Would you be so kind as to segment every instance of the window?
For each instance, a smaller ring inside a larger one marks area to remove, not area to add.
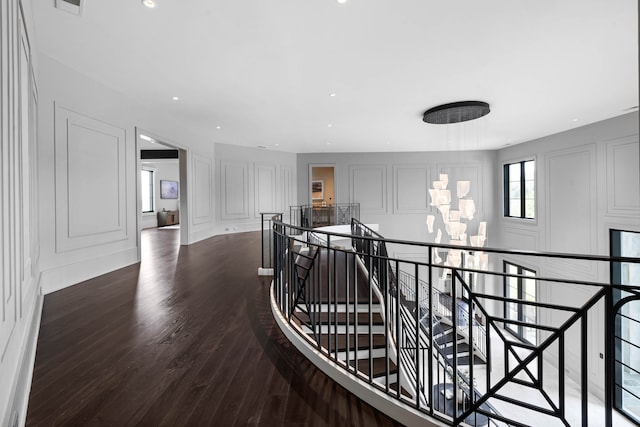
[[[142,206],[142,212],[145,213],[154,211],[154,172],[150,170],[141,170],[141,184]]]
[[[530,160],[504,165],[504,216],[518,218],[535,219],[535,160]]]
[[[506,298],[515,299],[530,302],[535,302],[537,298],[535,271],[504,261],[504,272],[508,274],[520,276],[522,277],[504,277],[504,294]],[[537,324],[537,311],[535,306],[526,304],[505,301],[504,306],[504,315],[505,319],[533,324]],[[519,324],[505,323],[505,329],[524,341],[534,345],[537,344],[537,336],[535,327],[527,327]]]
[[[640,424],[640,300],[637,295],[622,289],[614,289],[614,303],[625,300],[615,314],[615,325],[614,346],[615,350],[614,361],[615,382],[614,387],[614,406],[634,421]],[[616,230],[610,230],[611,255],[635,258],[640,257],[640,232]],[[613,262],[611,272],[611,283],[621,285],[630,285],[640,283],[640,264],[628,262]]]

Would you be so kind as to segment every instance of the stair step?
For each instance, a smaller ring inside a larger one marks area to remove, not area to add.
[[[373,378],[381,377],[385,377],[386,367],[386,360],[383,356],[378,358],[372,358]],[[358,371],[368,376],[369,374],[369,367],[370,365],[368,357],[367,359],[358,360]],[[389,360],[389,375],[397,373],[397,366],[393,361]],[[352,368],[355,367],[355,361],[351,360],[349,363]]]
[[[384,334],[385,330],[384,325],[374,325],[370,328],[368,324],[358,324],[357,327],[353,324],[346,325],[346,324],[339,325],[329,324],[320,324],[315,326],[320,334],[351,334],[355,333],[360,334],[367,334],[370,332],[373,334]],[[300,324],[299,320],[292,318],[293,321],[299,324],[305,333],[312,334],[311,324],[309,323]]]
[[[323,312],[318,315],[317,322],[321,324],[326,324],[330,322],[332,324],[344,325],[348,322],[351,325],[355,325],[356,317],[357,319],[358,325],[369,325],[369,312],[360,312],[356,314],[352,312],[348,313],[344,312],[331,312],[329,313]],[[308,314],[303,312],[297,312],[293,314],[303,323],[310,323],[310,318]],[[373,325],[383,325],[384,323],[382,316],[378,313],[373,313],[371,320]]]
[[[337,358],[341,360],[348,360],[350,361],[356,359],[356,358],[360,360],[364,359],[368,359],[371,353],[371,357],[375,358],[386,357],[386,352],[384,347],[382,348],[378,348],[368,349],[370,348],[362,349],[349,349],[349,351],[344,350],[337,353]],[[332,353],[335,351],[332,347]]]
[[[457,350],[459,354],[464,352],[467,353],[469,352],[469,346],[468,344],[463,342],[464,343],[459,343],[457,347]],[[447,356],[449,356],[453,354],[453,345],[452,345],[442,348],[442,353],[446,355]]]
[[[408,398],[413,398],[413,396],[403,387],[401,387],[401,395],[402,395]],[[396,392],[397,394],[398,384],[397,382],[390,384],[389,389],[390,387],[390,392]]]
[[[385,343],[385,338],[383,334],[372,334],[371,346],[370,347],[369,334],[357,334],[357,350],[365,350],[371,348],[377,349],[381,348],[384,349]],[[339,334],[337,337],[338,351],[347,351],[347,344],[350,351],[356,350],[356,334]],[[331,338],[331,346],[332,350],[335,349],[336,342],[335,340],[335,336],[330,337],[326,335],[322,335],[319,343],[325,348],[329,348],[329,338]]]
[[[469,356],[468,354],[463,356],[459,355],[457,362],[458,368],[469,365]],[[487,363],[475,355],[474,357],[474,365],[482,365]],[[449,360],[453,360],[452,356]]]
[[[435,338],[436,343],[440,345],[442,347],[451,346],[453,342],[453,334],[446,334],[446,335]],[[457,337],[458,342],[460,342],[465,339],[464,338],[464,337],[458,334]]]
[[[349,304],[337,302],[339,303],[332,302],[330,305],[325,303],[319,304],[321,305],[316,305],[316,309],[321,312],[333,312],[337,310],[339,312],[349,312],[351,313],[356,311],[356,308],[358,313],[369,313],[369,304],[364,304],[358,303],[357,306],[351,300]],[[372,312],[380,312],[382,309],[380,303],[373,303],[372,306]]]

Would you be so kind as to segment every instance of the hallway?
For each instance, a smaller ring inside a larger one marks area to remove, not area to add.
[[[283,336],[273,321],[268,298],[268,279],[256,276],[260,253],[259,232],[218,236],[187,247],[178,246],[179,230],[149,229],[142,233],[142,264],[130,266],[49,295],[45,298],[26,425],[239,425],[291,426],[332,425],[376,426],[396,425],[393,421],[348,393],[309,363]]]

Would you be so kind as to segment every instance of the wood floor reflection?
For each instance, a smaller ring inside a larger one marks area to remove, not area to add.
[[[45,297],[26,425],[59,425],[170,426],[193,425],[239,426],[250,425],[277,426],[379,426],[398,425],[387,417],[349,393],[310,364],[282,335],[272,317],[269,304],[268,280],[257,276],[260,255],[259,232],[218,236],[187,247],[179,247],[179,230],[152,229],[142,232],[143,263],[107,274]]]

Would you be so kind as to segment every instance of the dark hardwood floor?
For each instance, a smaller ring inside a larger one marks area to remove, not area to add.
[[[397,424],[338,385],[309,363],[284,337],[273,320],[269,303],[268,279],[256,276],[260,255],[259,232],[220,236],[186,247],[179,247],[179,230],[151,229],[142,234],[142,263],[113,272],[49,295],[45,298],[26,425],[56,425],[171,426],[194,425],[237,426],[252,425],[275,426],[388,426]]]

